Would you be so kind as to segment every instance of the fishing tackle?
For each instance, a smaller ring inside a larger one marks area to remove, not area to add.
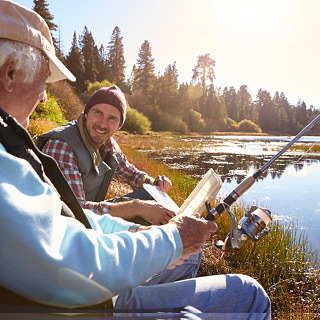
[[[320,119],[320,115],[319,115],[303,129],[282,149],[264,165],[251,176],[242,181],[218,206],[212,209],[210,203],[206,202],[206,207],[207,211],[206,220],[216,220],[223,212],[227,212],[230,216],[231,219],[230,232],[227,236],[224,242],[220,240],[216,241],[216,246],[222,249],[224,249],[229,238],[233,248],[239,248],[250,239],[254,241],[259,241],[262,237],[270,232],[268,225],[272,219],[270,211],[260,207],[252,206],[242,219],[237,223],[234,213],[230,211],[230,206],[253,185],[258,177],[278,158],[316,124]]]

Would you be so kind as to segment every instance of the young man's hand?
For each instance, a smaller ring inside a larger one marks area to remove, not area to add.
[[[167,192],[171,189],[172,185],[172,184],[169,178],[168,178],[164,175],[160,175],[155,178],[155,182],[154,184],[158,186],[161,191],[166,192]]]

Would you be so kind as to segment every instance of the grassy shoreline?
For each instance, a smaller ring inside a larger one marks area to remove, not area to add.
[[[263,286],[271,298],[273,315],[271,319],[314,319],[314,315],[319,312],[320,299],[319,260],[319,252],[314,251],[305,233],[298,234],[296,225],[286,225],[274,221],[271,225],[271,232],[257,243],[249,242],[240,250],[228,249],[223,253],[213,245],[216,239],[224,239],[229,230],[229,218],[226,214],[221,216],[217,222],[220,230],[205,245],[204,254],[198,276],[226,273],[241,273],[249,275],[258,280]],[[140,169],[146,171],[151,175],[155,176],[161,173],[167,175],[174,184],[169,194],[177,204],[181,205],[199,181],[193,179],[179,171],[170,169],[164,165],[149,158],[147,154],[139,152],[135,149],[161,148],[165,145],[167,147],[181,147],[181,145],[168,136],[160,135],[136,136],[124,134],[117,135],[117,140],[130,162]],[[233,209],[238,219],[242,217],[248,208],[248,204],[236,204]],[[189,148],[194,146],[189,144]],[[217,202],[211,204],[215,206]]]

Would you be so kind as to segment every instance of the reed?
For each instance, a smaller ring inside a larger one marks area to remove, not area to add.
[[[320,300],[319,253],[313,249],[307,237],[303,232],[299,232],[298,225],[294,224],[284,224],[277,221],[271,223],[271,232],[257,243],[248,242],[240,249],[228,249],[221,251],[214,246],[214,241],[219,238],[223,240],[229,231],[230,223],[228,215],[224,214],[218,219],[219,230],[205,245],[203,257],[198,276],[212,275],[226,273],[239,273],[246,274],[258,280],[262,285],[271,298],[273,315],[271,319],[313,319],[315,314],[320,312],[319,308]],[[151,145],[164,145],[161,141],[150,137],[123,141],[120,138],[120,145],[130,162],[138,168],[147,172],[154,177],[161,173],[171,178],[173,186],[169,194],[177,204],[181,205],[199,181],[177,170],[170,169],[163,164],[149,158],[147,153],[134,150],[135,146],[139,149],[143,142],[144,149],[149,149]],[[248,209],[248,204],[240,203],[232,208],[238,220],[242,217]],[[167,139],[165,143],[166,147],[172,146]],[[219,198],[211,205],[215,208]]]
[[[291,146],[291,150],[307,152],[312,153],[319,153],[320,151],[320,145],[318,144],[316,144],[311,147],[309,146],[311,145],[301,144],[298,144]]]

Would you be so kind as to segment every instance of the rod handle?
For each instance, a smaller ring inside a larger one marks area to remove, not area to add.
[[[255,182],[256,181],[252,175],[244,180],[233,190],[238,196],[239,197],[245,193]]]

